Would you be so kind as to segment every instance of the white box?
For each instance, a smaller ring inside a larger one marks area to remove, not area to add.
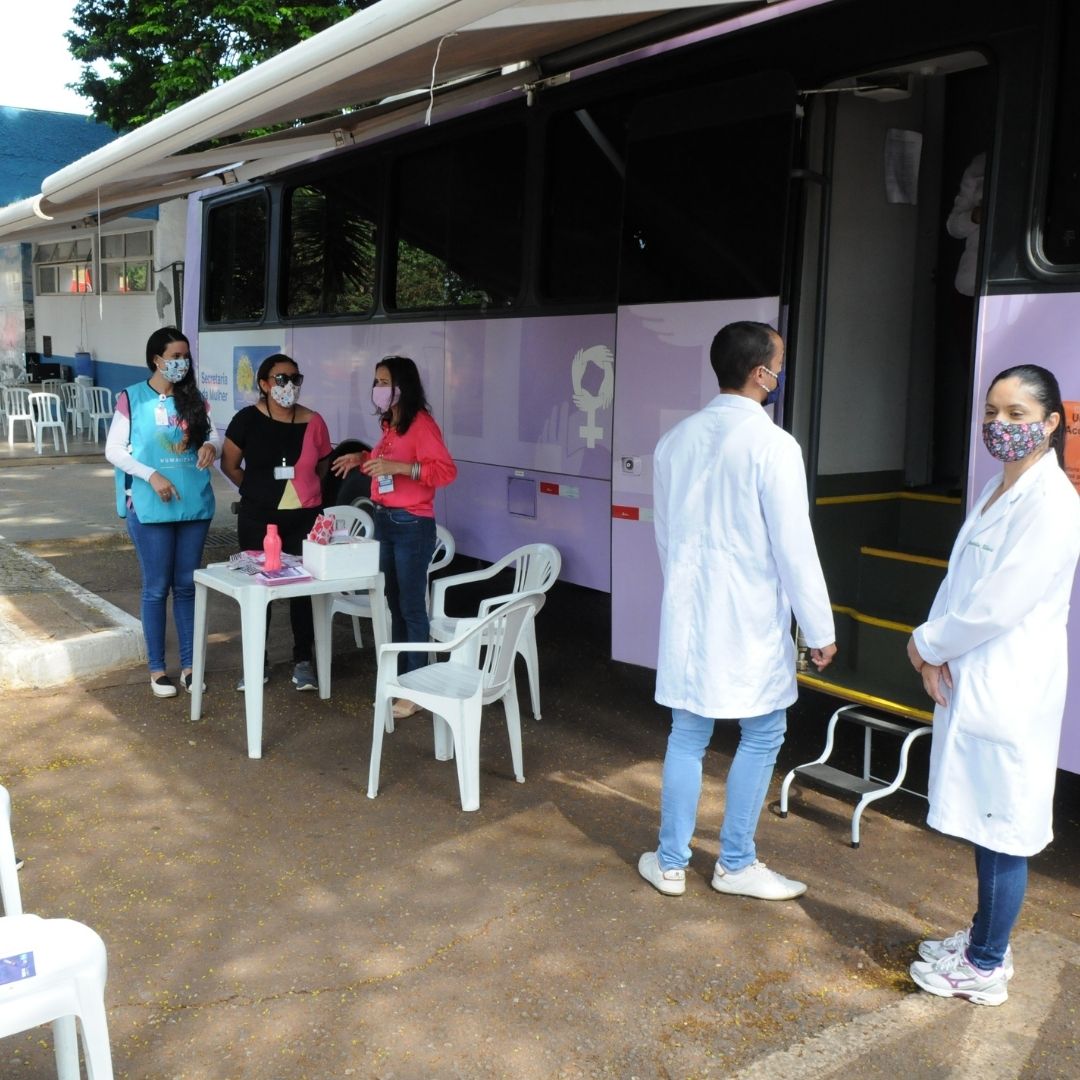
[[[379,572],[379,543],[372,539],[357,537],[343,542],[339,541],[324,545],[304,539],[302,557],[303,565],[314,578],[322,580],[368,576]]]

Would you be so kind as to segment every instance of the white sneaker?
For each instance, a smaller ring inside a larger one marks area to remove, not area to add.
[[[989,972],[983,972],[968,961],[964,952],[950,952],[935,962],[915,961],[910,967],[911,977],[919,987],[935,996],[964,998],[976,1004],[998,1006],[1008,999],[1007,982],[1004,966],[1000,966]]]
[[[711,884],[714,889],[724,894],[739,895],[768,900],[786,900],[795,898],[805,893],[807,889],[806,884],[785,877],[777,872],[770,870],[760,861],[756,861],[738,871],[728,871],[717,862]]]
[[[639,874],[659,891],[666,895],[682,895],[685,891],[685,869],[674,869],[662,870],[659,865],[656,851],[650,851],[641,855],[638,865]]]
[[[932,963],[951,953],[964,953],[968,948],[970,941],[970,929],[963,929],[944,939],[938,940],[932,939],[922,941],[917,948],[921,960]],[[1010,944],[1006,950],[1002,964],[1006,979],[1011,979],[1014,974],[1013,952]]]

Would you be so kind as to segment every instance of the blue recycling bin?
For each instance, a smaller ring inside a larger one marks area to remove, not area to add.
[[[95,373],[95,363],[90,352],[75,352],[75,372],[76,376],[88,376],[96,382]]]

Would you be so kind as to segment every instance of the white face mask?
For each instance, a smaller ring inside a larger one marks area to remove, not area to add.
[[[170,357],[165,359],[164,367],[157,369],[170,384],[177,384],[185,378],[190,368],[190,360],[186,357]]]
[[[299,390],[293,383],[289,383],[284,386],[273,385],[270,389],[270,395],[277,404],[283,408],[291,408],[297,401],[299,394]]]

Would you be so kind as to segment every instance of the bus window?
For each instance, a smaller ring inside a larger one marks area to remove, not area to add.
[[[289,317],[316,315],[367,314],[373,309],[376,268],[376,227],[373,214],[379,197],[378,171],[365,167],[289,189],[285,194],[283,256],[285,271],[281,300],[282,314]]]
[[[1080,267],[1080,142],[1075,135],[1080,121],[1080,77],[1075,64],[1076,51],[1080,44],[1080,13],[1075,5],[1062,5],[1058,81],[1052,139],[1050,151],[1044,219],[1042,225],[1042,255],[1049,263],[1059,267]]]
[[[621,258],[620,304],[776,296],[780,293],[788,178],[792,148],[792,93],[761,78],[763,89],[739,98],[722,89],[709,94],[698,91],[688,101],[660,99],[638,110],[628,164]]]
[[[524,125],[514,125],[471,135],[403,157],[398,163],[395,190],[395,245],[394,294],[387,306],[403,310],[465,309],[497,309],[512,306],[521,290],[522,244],[526,145]]]
[[[264,317],[266,308],[266,285],[268,208],[265,192],[259,192],[251,196],[233,200],[210,208],[207,215],[205,317],[208,322],[235,322],[254,321]]]
[[[558,302],[615,302],[616,295],[621,204],[625,154],[625,138],[619,123],[603,109],[590,107],[554,116],[548,126],[545,162],[546,185],[539,287],[545,299]]]

